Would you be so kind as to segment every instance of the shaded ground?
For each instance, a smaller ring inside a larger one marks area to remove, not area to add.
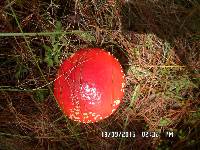
[[[0,36],[0,149],[124,149],[198,149],[200,144],[199,120],[200,114],[199,90],[200,80],[199,76],[200,22],[200,6],[199,1],[184,1],[180,0],[170,1],[137,0],[128,2],[112,1],[77,1],[69,0],[47,1],[34,0],[30,1],[20,0],[10,1],[0,1],[0,33],[24,32],[28,33],[66,31],[71,34],[54,34],[46,36],[9,36]],[[126,87],[124,99],[118,110],[111,117],[98,123],[90,124],[82,124],[74,122],[63,116],[52,94],[53,82],[60,61],[70,56],[79,49],[85,47],[100,47],[109,51],[119,59],[126,74]],[[137,134],[135,138],[106,138],[101,136],[103,131],[133,131]],[[160,132],[173,131],[175,136],[171,138],[163,136],[159,138],[141,138],[142,131],[155,131]],[[79,34],[70,32],[74,30],[85,31]]]
[[[122,8],[122,28],[127,32],[136,32],[141,34],[144,33],[151,33],[155,34],[160,38],[170,43],[170,45],[174,47],[174,51],[179,58],[182,63],[192,70],[198,68],[200,64],[199,65],[200,59],[199,61],[200,56],[199,47],[200,41],[199,43],[200,37],[200,10],[198,1],[185,1],[179,0],[171,1],[167,0],[161,1],[162,0],[154,1],[147,1],[145,0],[141,1],[137,1],[129,0]]]

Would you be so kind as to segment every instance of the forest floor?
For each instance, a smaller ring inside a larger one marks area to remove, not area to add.
[[[132,1],[108,0],[30,0],[6,0],[0,2],[0,149],[6,150],[37,149],[140,149],[200,149],[200,34],[200,2],[196,0],[156,0],[136,0]],[[125,95],[122,103],[114,114],[106,119],[96,123],[86,124],[75,122],[65,117],[59,108],[53,95],[53,83],[60,63],[81,48],[100,47],[112,53],[120,62],[124,70],[126,77]],[[110,137],[102,137],[102,131],[117,132],[121,131],[128,132],[135,132],[135,137],[128,138]],[[141,137],[148,133],[153,132],[161,133],[160,137]]]

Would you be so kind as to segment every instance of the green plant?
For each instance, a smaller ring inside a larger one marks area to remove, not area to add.
[[[153,50],[153,39],[152,41],[153,35],[152,34],[148,34],[146,38],[145,47],[150,50]]]
[[[55,65],[53,64],[58,65],[60,63],[61,51],[62,47],[64,46],[61,40],[63,38],[63,34],[55,34],[50,36],[51,46],[43,45],[43,46],[45,50],[45,56],[44,60],[47,64],[49,67],[53,67]],[[56,24],[55,32],[61,32],[62,30],[62,26],[60,21],[57,21]]]
[[[184,140],[185,139],[187,135],[186,136],[186,132],[181,129],[177,132],[179,133],[177,134],[179,139],[182,140]]]
[[[159,126],[164,127],[170,125],[171,121],[172,123],[171,119],[167,118],[161,118],[159,124]]]
[[[191,112],[188,119],[185,120],[185,123],[195,125],[197,122],[198,124],[198,122],[200,119],[199,120],[200,116],[200,108],[198,108],[195,112]]]
[[[189,91],[189,89],[197,87],[196,86],[196,85],[192,83],[192,82],[187,75],[183,75],[183,76],[178,77],[180,78],[174,79],[172,80],[167,83],[168,90],[166,91],[166,95],[170,97],[174,97],[180,100],[183,100],[184,99],[183,94],[184,93]]]
[[[140,87],[141,89],[140,85],[137,85],[135,88],[134,92],[133,92],[130,104],[128,108],[134,108],[136,102],[140,94]]]
[[[164,43],[163,50],[163,62],[165,62],[170,55],[171,46],[169,42],[165,41]]]
[[[22,64],[18,64],[16,68],[15,78],[17,79],[17,80],[24,77],[26,73],[27,75],[28,72],[28,68],[26,66]]]
[[[141,80],[150,76],[151,76],[152,73],[147,69],[145,68],[143,68],[139,66],[132,65],[132,67],[131,65],[128,71],[130,74],[134,75],[135,78],[139,80]]]
[[[78,32],[74,34],[76,35],[81,39],[84,41],[89,42],[95,42],[96,40],[95,36],[90,32],[84,32],[78,33]]]
[[[34,92],[33,96],[34,94],[34,100],[35,98],[38,102],[42,102],[49,94],[49,93],[48,89],[41,89],[33,91]]]

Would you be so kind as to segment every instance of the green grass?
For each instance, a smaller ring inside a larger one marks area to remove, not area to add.
[[[102,0],[97,2],[91,1],[66,1],[62,0],[54,1],[28,1],[18,0],[11,2],[7,1],[1,3],[0,32],[0,147],[4,149],[98,149],[147,149],[173,149],[196,148],[199,144],[199,102],[200,94],[199,87],[200,83],[199,72],[199,51],[200,47],[198,38],[199,12],[200,5],[198,1],[184,1],[178,0],[174,2],[168,1],[136,0],[126,4],[121,1],[112,1]],[[85,124],[75,122],[65,117],[57,104],[53,94],[53,83],[60,63],[79,49],[86,47],[101,47],[115,55],[120,61],[126,74],[126,87],[123,102],[114,114],[108,118],[97,123]],[[135,131],[137,135],[144,131],[172,131],[176,134],[176,138],[102,138],[101,134],[105,131]]]

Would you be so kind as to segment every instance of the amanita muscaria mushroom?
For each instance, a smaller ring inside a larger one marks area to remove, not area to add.
[[[119,105],[124,94],[124,87],[125,83],[124,74],[121,66],[117,59],[113,57],[110,53],[102,49],[98,48],[87,48],[85,49],[81,49],[73,55],[68,59],[64,61],[58,71],[57,77],[54,84],[54,94],[59,106],[65,115],[71,119],[75,121],[86,123],[91,123],[99,121],[109,116],[116,110]]]

